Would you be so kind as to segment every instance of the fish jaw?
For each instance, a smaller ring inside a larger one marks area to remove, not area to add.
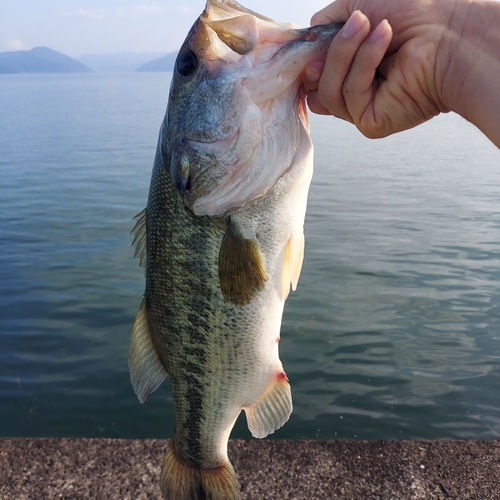
[[[340,28],[339,24],[322,25],[300,30],[290,24],[278,23],[245,9],[235,2],[211,0],[193,27],[181,49],[176,63],[162,142],[166,151],[165,156],[172,178],[186,205],[196,215],[220,217],[266,194],[291,164],[298,145],[298,120],[307,121],[304,103],[297,95],[300,84],[299,76],[309,60],[327,49],[330,41]]]

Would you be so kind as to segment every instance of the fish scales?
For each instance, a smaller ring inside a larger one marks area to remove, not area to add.
[[[213,432],[224,421],[223,430],[233,421],[247,402],[243,396],[251,392],[256,380],[262,378],[260,372],[263,366],[260,337],[256,335],[256,323],[265,323],[256,316],[272,290],[257,299],[256,303],[243,307],[225,302],[220,290],[218,274],[219,251],[224,234],[219,225],[208,217],[196,217],[188,212],[176,192],[159,153],[154,170],[151,194],[147,209],[150,249],[148,253],[148,284],[145,295],[150,321],[154,322],[154,330],[163,333],[154,338],[154,345],[170,376],[176,412],[175,448],[180,452],[185,448],[184,460],[193,465],[221,466],[218,450],[220,437]],[[263,247],[270,264],[272,259],[277,260],[285,243],[264,237],[266,233],[274,233],[267,218],[273,196],[270,192],[265,209],[265,219],[258,211],[258,203],[247,211],[259,222],[266,225],[262,231],[264,235]],[[225,400],[237,409],[237,415],[225,416],[227,409],[223,407]],[[214,434],[213,443],[206,438]],[[275,191],[279,194],[282,181]],[[279,370],[281,366],[273,366],[272,370]]]
[[[148,278],[145,296],[150,318],[155,324],[152,330],[166,334],[154,337],[154,345],[171,378],[177,420],[176,447],[180,452],[186,447],[183,458],[195,467],[203,464],[206,457],[201,444],[201,416],[206,413],[205,408],[212,397],[207,384],[216,368],[213,358],[218,346],[224,343],[224,337],[216,338],[217,332],[224,332],[221,296],[212,284],[217,279],[218,250],[224,234],[206,217],[196,217],[189,214],[174,187],[160,155],[158,155],[153,175],[151,193],[147,208],[148,218],[148,241],[151,247],[148,253]],[[203,259],[195,258],[202,253]]]
[[[133,231],[137,254],[146,267],[146,290],[132,330],[129,363],[132,383],[141,403],[170,376],[177,425],[165,455],[160,482],[163,498],[174,500],[237,500],[240,496],[236,476],[227,455],[227,441],[238,415],[244,409],[252,436],[262,438],[285,424],[292,410],[291,389],[279,358],[278,346],[282,312],[290,287],[295,289],[302,263],[304,245],[303,228],[308,192],[312,174],[312,150],[302,90],[298,78],[307,61],[326,47],[341,25],[328,25],[301,30],[266,19],[230,0],[209,0],[205,10],[193,27],[179,53],[172,82],[167,113],[160,132],[147,207],[138,217]]]

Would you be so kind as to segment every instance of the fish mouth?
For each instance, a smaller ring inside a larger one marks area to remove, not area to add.
[[[331,41],[343,24],[338,23],[298,29],[295,25],[275,22],[248,10],[231,0],[208,0],[207,6],[190,33],[183,48],[191,50],[196,56],[199,65],[188,82],[190,92],[185,94],[186,102],[192,103],[193,112],[188,130],[184,128],[175,156],[170,164],[172,177],[183,198],[185,205],[197,216],[220,217],[266,194],[291,166],[302,136],[301,128],[308,129],[303,93],[300,89],[300,75],[308,61],[326,51]],[[181,126],[183,117],[179,114]]]
[[[199,18],[191,42],[191,48],[202,57],[207,68],[218,67],[220,62],[236,65],[247,55],[251,56],[253,68],[274,58],[284,52],[303,44],[311,46],[322,45],[324,41],[331,41],[342,25],[341,23],[324,24],[302,29],[293,24],[277,22],[242,6],[238,2],[231,0],[208,0],[204,11]]]
[[[300,29],[293,24],[277,23],[266,18],[258,17],[235,2],[209,2],[205,11],[199,19],[198,27],[192,42],[193,51],[199,55],[206,70],[207,78],[214,79],[230,72],[241,74],[242,84],[250,94],[255,104],[274,97],[285,90],[301,73],[311,58],[323,58],[331,41],[344,24],[331,23]],[[224,9],[222,16],[219,9]]]

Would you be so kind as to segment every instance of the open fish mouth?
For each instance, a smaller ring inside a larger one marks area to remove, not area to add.
[[[208,2],[205,10],[191,30],[177,58],[171,93],[180,94],[186,114],[169,112],[169,127],[175,130],[169,147],[173,152],[166,164],[186,206],[196,215],[219,217],[244,206],[254,199],[267,193],[290,167],[300,146],[301,127],[308,129],[304,93],[299,91],[300,75],[308,61],[326,51],[332,38],[340,30],[341,24],[321,25],[299,30],[295,25],[275,22],[246,9],[232,0]]]
[[[301,29],[289,24],[279,24],[238,11],[236,15],[223,5],[224,18],[216,18],[214,13],[222,4],[216,2],[216,8],[210,5],[194,27],[182,54],[192,51],[198,66],[188,77],[193,90],[190,98],[209,103],[204,108],[198,103],[192,102],[192,115],[187,122],[195,124],[178,139],[183,145],[181,154],[171,156],[170,173],[187,206],[197,215],[220,217],[229,211],[245,206],[249,201],[265,194],[289,168],[300,141],[299,121],[308,130],[303,93],[299,92],[300,74],[309,60],[328,48],[329,43],[341,25],[324,25]],[[181,60],[181,72],[186,62]]]

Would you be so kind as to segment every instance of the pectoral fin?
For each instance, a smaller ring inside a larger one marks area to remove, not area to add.
[[[291,248],[290,277],[291,287],[294,292],[296,290],[302,267],[304,256],[305,240],[304,233],[302,232],[298,235],[294,235]]]
[[[268,278],[265,268],[265,259],[255,235],[245,235],[243,230],[235,221],[231,220],[222,241],[219,257],[219,277],[222,294],[227,302],[239,305],[247,305],[263,287]]]
[[[282,300],[286,300],[289,293],[290,287],[295,291],[296,289],[302,266],[304,255],[304,249],[305,241],[303,231],[298,235],[291,235],[287,242],[283,251],[283,259],[281,279],[281,296]]]
[[[292,405],[291,390],[286,376],[283,372],[279,372],[274,378],[267,389],[262,396],[254,405],[243,408],[246,414],[248,427],[254,437],[259,438],[263,438],[283,426],[289,418],[292,411]]]
[[[152,340],[147,319],[147,312],[145,300],[143,300],[136,316],[132,332],[129,353],[129,368],[131,380],[134,390],[141,403],[145,401],[148,395],[156,390],[166,378],[168,374],[157,353]]]

